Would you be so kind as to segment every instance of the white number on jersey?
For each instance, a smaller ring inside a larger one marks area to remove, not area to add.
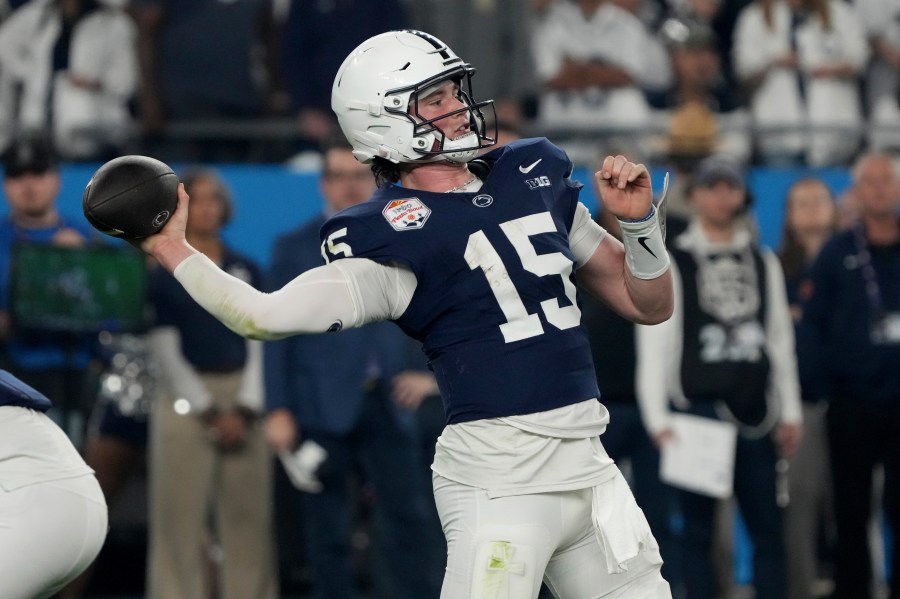
[[[708,363],[731,362],[758,362],[762,356],[762,348],[765,343],[765,335],[759,323],[754,321],[750,321],[737,326],[729,332],[726,328],[719,324],[710,324],[703,326],[699,333],[701,345],[701,360]]]
[[[560,252],[538,255],[529,237],[536,234],[556,232],[556,227],[549,212],[543,212],[502,223],[500,227],[516,251],[524,269],[538,276],[561,276],[565,294],[571,305],[562,308],[557,297],[542,301],[540,305],[548,322],[560,330],[579,326],[581,314],[576,302],[576,288],[570,279],[574,264]],[[510,343],[543,334],[544,330],[537,314],[529,314],[500,257],[481,229],[480,230],[470,235],[464,256],[471,269],[481,268],[502,311],[507,320],[500,328],[506,342]]]
[[[344,255],[346,257],[352,257],[353,253],[350,245],[345,242],[341,242],[335,243],[335,240],[347,236],[347,226],[330,234],[326,240],[322,243],[320,251],[325,263],[331,263],[330,256]]]

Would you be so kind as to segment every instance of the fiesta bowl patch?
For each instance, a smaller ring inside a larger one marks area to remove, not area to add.
[[[417,198],[407,198],[394,200],[388,203],[383,210],[383,214],[386,219],[393,228],[399,231],[422,228],[432,211]]]

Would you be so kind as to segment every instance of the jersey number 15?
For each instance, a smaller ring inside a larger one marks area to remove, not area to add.
[[[518,254],[524,269],[538,276],[560,276],[569,306],[561,307],[558,298],[552,298],[539,302],[548,323],[561,330],[580,325],[581,314],[576,301],[576,288],[571,279],[574,263],[560,252],[538,255],[529,237],[533,235],[556,232],[556,227],[549,212],[542,212],[501,223],[500,227]],[[471,269],[481,268],[507,321],[499,327],[506,343],[518,341],[543,334],[544,330],[538,314],[529,314],[503,262],[483,231],[479,230],[469,236],[464,257]]]

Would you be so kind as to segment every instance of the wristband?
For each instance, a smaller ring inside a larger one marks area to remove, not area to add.
[[[660,276],[669,268],[670,260],[664,242],[657,211],[652,205],[650,212],[644,219],[636,221],[618,220],[622,231],[622,239],[626,253],[625,257],[627,266],[634,277],[645,280],[654,279]]]

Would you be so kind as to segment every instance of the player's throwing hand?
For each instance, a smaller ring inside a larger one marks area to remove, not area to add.
[[[645,165],[631,162],[622,155],[605,157],[600,170],[595,173],[604,208],[620,219],[625,220],[639,220],[645,218],[650,212],[652,200],[652,189],[650,175]]]

